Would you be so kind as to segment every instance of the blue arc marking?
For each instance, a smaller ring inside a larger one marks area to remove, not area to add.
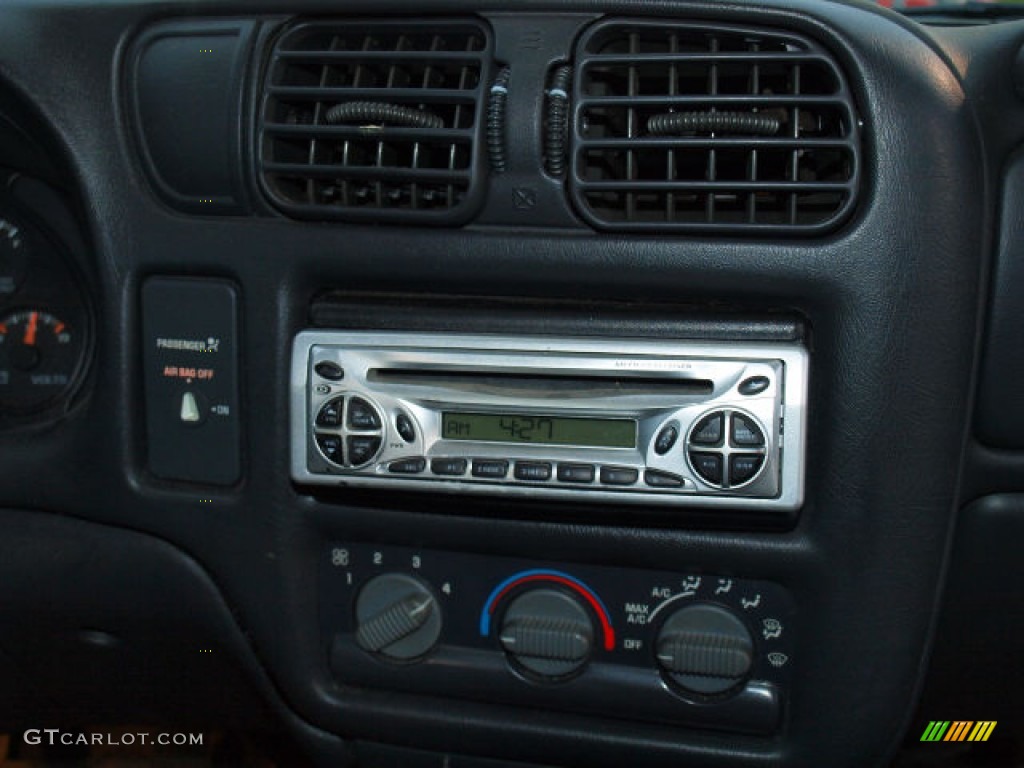
[[[564,572],[547,569],[534,569],[520,572],[509,577],[497,585],[490,594],[484,604],[480,619],[480,634],[485,637],[490,634],[491,622],[491,615],[495,601],[501,593],[516,582],[532,577],[552,576],[570,582],[591,598],[604,615],[600,618],[611,629],[611,616],[603,602],[597,594],[580,580]]]

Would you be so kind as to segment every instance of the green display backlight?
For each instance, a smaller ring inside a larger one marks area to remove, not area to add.
[[[636,422],[628,419],[601,419],[522,414],[505,414],[454,412],[443,412],[442,417],[442,438],[450,440],[461,440],[485,442],[524,443],[613,448],[636,448]]]

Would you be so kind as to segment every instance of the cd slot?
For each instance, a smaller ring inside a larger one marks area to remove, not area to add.
[[[490,394],[506,396],[527,395],[534,397],[564,397],[569,394],[591,397],[610,397],[661,394],[687,397],[709,395],[714,390],[711,380],[668,376],[629,376],[587,375],[578,371],[562,373],[548,371],[542,374],[535,373],[429,369],[376,368],[368,371],[367,381],[384,385],[439,389],[479,394]]]

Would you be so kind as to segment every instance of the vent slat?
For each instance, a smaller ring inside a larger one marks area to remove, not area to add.
[[[784,94],[780,95],[719,94],[714,96],[709,94],[651,95],[641,94],[633,97],[622,96],[586,97],[583,101],[588,108],[593,107],[688,106],[701,105],[767,107],[790,107],[794,105],[815,106],[828,106],[848,108],[850,104],[845,99],[829,96],[801,96]]]
[[[478,90],[433,89],[423,88],[373,88],[354,85],[349,87],[324,87],[272,86],[267,89],[267,95],[282,100],[309,100],[321,102],[363,101],[386,100],[390,102],[407,103],[473,105],[478,101]]]
[[[642,181],[630,180],[628,181],[594,181],[578,182],[579,188],[585,191],[614,191],[623,190],[636,192],[647,191],[663,192],[670,191],[686,192],[691,191],[709,192],[718,197],[726,193],[741,192],[778,191],[789,193],[848,192],[848,185],[843,183],[809,182],[787,182],[741,181],[731,182],[708,180],[710,181]]]
[[[374,133],[361,126],[349,125],[294,125],[283,123],[266,122],[262,128],[266,134],[280,136],[318,138],[340,138],[359,139],[376,138]],[[426,129],[391,127],[387,130],[389,139],[398,140],[430,141],[444,143],[466,144],[474,142],[475,136],[474,131],[453,129]]]
[[[264,163],[263,167],[264,173],[288,176],[306,176],[318,178],[358,178],[366,180],[399,181],[410,179],[426,182],[467,182],[472,178],[469,172],[430,169],[402,169],[373,165],[362,166],[358,165],[315,165],[280,163]]]
[[[860,178],[860,126],[843,73],[833,57],[816,42],[797,33],[742,27],[699,25],[651,20],[610,20],[594,24],[577,44],[574,89],[576,97],[570,189],[583,217],[602,230],[821,233],[837,225],[855,206]]]
[[[753,51],[743,52],[674,53],[670,51],[666,53],[643,53],[612,55],[604,54],[587,62],[588,67],[613,65],[670,64],[674,62],[699,63],[738,62],[752,65],[757,64],[800,62],[814,61],[831,66],[831,60],[823,56],[810,56],[803,52],[766,53]]]
[[[586,146],[589,149],[627,149],[650,148],[679,149],[723,147],[735,147],[755,149],[761,148],[800,149],[854,149],[857,145],[852,139],[831,139],[756,137],[739,136],[719,137],[702,137],[684,136],[678,137],[649,136],[635,139],[623,138],[588,139]]]
[[[340,63],[351,62],[355,63],[374,62],[389,65],[393,63],[427,63],[441,59],[447,62],[472,64],[481,61],[480,52],[444,51],[440,53],[436,51],[370,50],[314,50],[312,51],[279,51],[274,55],[277,60],[291,62],[306,62],[317,63],[321,62]]]
[[[306,21],[293,24],[279,37],[270,53],[263,89],[258,141],[260,178],[265,192],[280,210],[295,217],[377,222],[412,222],[457,225],[467,222],[483,201],[477,147],[483,123],[484,93],[493,68],[490,34],[487,27],[470,19]]]

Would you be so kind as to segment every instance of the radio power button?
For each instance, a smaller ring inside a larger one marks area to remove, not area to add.
[[[662,428],[658,434],[655,443],[655,452],[659,455],[664,455],[673,447],[677,440],[679,435],[678,427],[673,423]]]

